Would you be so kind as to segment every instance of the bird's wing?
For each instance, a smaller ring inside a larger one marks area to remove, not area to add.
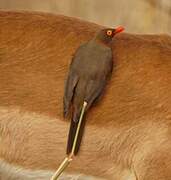
[[[64,106],[64,117],[67,116],[67,115],[69,111],[70,105],[74,94],[74,90],[77,84],[78,80],[78,75],[74,72],[73,72],[72,68],[71,68],[68,75],[65,87],[64,97],[63,101],[64,105],[63,108]]]
[[[76,72],[80,69],[77,68],[78,64],[78,62],[82,62],[80,60],[81,57],[80,54],[86,45],[87,44],[84,44],[82,45],[78,48],[73,56],[69,69],[69,71],[67,79],[65,86],[64,95],[64,100],[63,98],[64,104],[64,117],[66,117],[69,111],[70,106],[72,99],[73,98],[75,89],[79,79],[79,75],[78,74],[80,73]]]
[[[86,110],[88,110],[93,103],[95,101],[100,97],[105,87],[107,82],[104,80],[99,81],[91,80],[88,85],[86,90],[85,101],[87,102],[87,106]]]
[[[111,76],[113,68],[113,61],[108,61],[104,67],[103,72],[99,78],[95,80],[90,80],[90,81],[87,85],[86,91],[85,100],[88,104],[86,109],[90,109],[89,108],[92,104],[92,103],[98,99],[99,99],[99,98],[103,92],[107,83]]]

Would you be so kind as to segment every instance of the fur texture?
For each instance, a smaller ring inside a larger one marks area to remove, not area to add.
[[[66,140],[69,127],[69,122],[62,119],[62,105],[64,82],[71,59],[74,51],[81,43],[90,39],[102,27],[98,25],[67,17],[40,13],[12,12],[0,12],[0,19],[0,127],[0,157],[9,164],[32,170],[38,169],[54,171],[65,156]],[[171,37],[166,35],[140,35],[122,34],[117,36],[112,45],[116,67],[112,77],[111,82],[103,99],[96,107],[92,108],[87,117],[86,131],[83,139],[82,148],[79,155],[68,169],[69,173],[76,172],[98,176],[111,180],[123,180],[127,179],[150,180],[169,180],[171,176],[171,78]]]

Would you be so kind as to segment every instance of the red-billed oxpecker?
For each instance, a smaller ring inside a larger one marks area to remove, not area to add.
[[[67,150],[67,154],[71,153],[72,148],[75,135],[81,110],[84,102],[87,102],[86,111],[90,108],[93,103],[100,97],[109,79],[110,79],[113,67],[112,49],[111,48],[112,38],[118,33],[123,31],[124,29],[123,27],[119,27],[115,29],[109,28],[111,29],[103,29],[95,35],[93,39],[83,44],[77,49],[71,62],[67,79],[65,87],[64,98],[64,117],[66,117],[69,111],[71,104],[73,109],[68,139]],[[85,115],[78,135],[78,139],[74,153],[75,156],[78,153],[81,142],[82,137],[85,124]]]

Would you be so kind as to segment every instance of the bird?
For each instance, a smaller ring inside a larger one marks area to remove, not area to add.
[[[122,26],[117,28],[105,28],[100,30],[92,39],[88,41],[79,46],[75,52],[71,61],[64,89],[63,108],[64,117],[66,118],[71,110],[71,120],[69,132],[68,137],[67,148],[66,152],[68,155],[71,153],[74,139],[76,132],[81,111],[84,102],[88,103],[87,104],[82,122],[78,136],[78,138],[74,152],[74,155],[77,155],[79,151],[84,130],[86,121],[86,116],[87,112],[93,104],[99,100],[103,93],[107,83],[111,76],[113,69],[112,41],[113,37],[120,32],[121,32],[125,29]]]

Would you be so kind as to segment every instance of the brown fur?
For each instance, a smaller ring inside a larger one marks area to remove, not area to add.
[[[0,157],[10,163],[15,164],[32,169],[51,169],[55,170],[65,155],[66,141],[67,133],[69,126],[69,121],[62,121],[62,105],[64,82],[73,52],[83,42],[88,40],[102,27],[98,25],[67,17],[48,14],[19,12],[0,12],[0,108]],[[68,171],[76,171],[87,174],[95,175],[115,180],[126,179],[133,174],[133,176],[140,180],[169,180],[171,176],[171,37],[166,35],[140,35],[122,34],[117,36],[113,42],[113,48],[115,67],[111,81],[103,98],[97,106],[91,109],[88,115],[85,135],[82,145],[80,154],[69,168]]]

